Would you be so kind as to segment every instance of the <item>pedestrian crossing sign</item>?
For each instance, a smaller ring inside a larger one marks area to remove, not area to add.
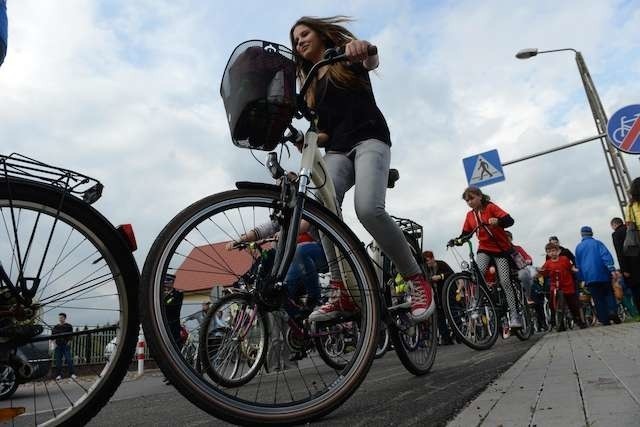
[[[505,180],[505,177],[497,149],[482,153],[462,159],[467,179],[468,184],[480,187]]]

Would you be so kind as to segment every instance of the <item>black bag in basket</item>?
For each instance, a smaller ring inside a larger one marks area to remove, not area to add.
[[[273,43],[254,40],[242,43],[233,52],[225,69],[220,90],[227,116],[233,142],[237,147],[271,151],[280,141],[295,112],[295,91],[296,87],[295,66],[292,52],[286,47]]]

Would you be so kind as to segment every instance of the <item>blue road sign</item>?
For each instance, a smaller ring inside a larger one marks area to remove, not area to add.
[[[492,150],[487,152],[468,157],[463,159],[463,164],[469,185],[474,185],[479,187],[506,180],[505,178],[500,159],[497,150]]]
[[[624,107],[614,113],[608,121],[607,132],[610,140],[616,149],[632,154],[640,154],[640,105],[636,104]]]

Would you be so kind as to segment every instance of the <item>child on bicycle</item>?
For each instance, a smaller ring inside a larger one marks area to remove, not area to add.
[[[285,306],[287,313],[294,318],[306,318],[319,303],[321,295],[321,290],[318,273],[327,271],[327,264],[318,233],[307,220],[301,220],[295,253],[284,281],[289,301]],[[275,222],[268,222],[259,225],[243,234],[235,241],[229,242],[226,246],[226,250],[233,250],[238,243],[253,242],[272,237],[280,231],[279,225]],[[298,298],[306,293],[306,300],[304,305],[297,304]]]
[[[463,225],[463,229],[460,237],[467,235],[475,230],[479,243],[476,262],[483,275],[492,262],[496,265],[498,279],[505,294],[509,311],[509,327],[514,328],[522,328],[522,319],[517,310],[516,296],[510,280],[511,268],[509,257],[509,252],[511,245],[504,229],[514,224],[514,219],[497,205],[491,202],[489,196],[482,193],[479,187],[471,186],[464,190],[462,197],[471,209],[467,214]]]
[[[301,17],[290,29],[290,38],[295,56],[298,77],[302,82],[312,66],[323,59],[323,53],[327,48],[343,47],[350,62],[333,64],[320,69],[306,96],[306,103],[318,113],[319,145],[324,146],[326,153],[324,159],[335,187],[338,204],[341,205],[345,194],[351,187],[355,187],[355,210],[359,220],[393,262],[399,272],[411,286],[411,315],[417,320],[424,320],[433,313],[435,306],[431,287],[413,256],[401,230],[385,210],[385,200],[390,160],[391,139],[386,120],[376,104],[368,72],[379,65],[378,55],[368,56],[369,41],[357,40],[352,33],[340,24],[350,21],[347,17],[337,16],[326,18]],[[357,308],[342,280],[338,264],[329,258],[332,280],[331,285],[336,291],[336,297],[310,315],[311,320],[330,320],[343,313],[354,312]]]
[[[554,291],[561,290],[564,296],[564,300],[568,307],[572,315],[575,322],[582,328],[587,327],[582,320],[579,305],[579,300],[574,280],[574,273],[578,270],[567,257],[560,255],[560,246],[550,241],[545,247],[546,254],[549,257],[543,265],[540,272],[543,276],[550,279],[551,295],[553,295]],[[555,325],[555,314],[558,307],[556,307],[556,298],[550,297],[551,322],[551,326],[556,327],[561,325]]]

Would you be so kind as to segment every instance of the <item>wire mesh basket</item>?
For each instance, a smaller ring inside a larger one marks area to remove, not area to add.
[[[391,216],[391,217],[396,223],[400,228],[405,235],[411,237],[419,246],[420,252],[422,252],[423,244],[423,228],[421,225],[410,219]]]

